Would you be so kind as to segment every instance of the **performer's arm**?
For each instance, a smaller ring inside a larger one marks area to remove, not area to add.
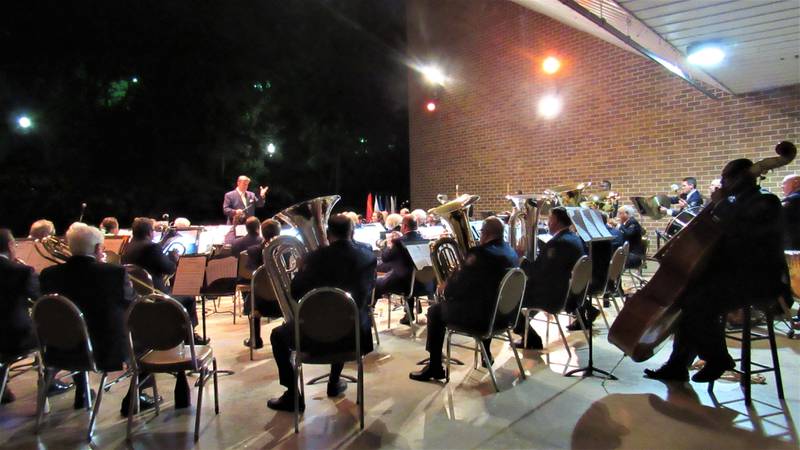
[[[224,215],[228,218],[231,218],[234,214],[236,210],[235,206],[234,208],[233,200],[226,194],[224,198],[223,207],[223,211]]]

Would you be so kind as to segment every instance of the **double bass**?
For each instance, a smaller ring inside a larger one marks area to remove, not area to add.
[[[682,314],[679,303],[689,285],[705,268],[723,232],[722,216],[717,209],[724,204],[723,200],[739,190],[737,185],[720,188],[715,193],[709,204],[654,255],[660,265],[650,281],[627,301],[609,331],[608,340],[638,363],[651,358],[670,334]],[[783,141],[774,148],[778,156],[764,159],[755,163],[749,170],[753,178],[761,177],[770,170],[789,164],[796,156],[796,147],[791,142]]]

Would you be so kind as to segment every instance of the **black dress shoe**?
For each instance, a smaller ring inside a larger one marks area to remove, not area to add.
[[[145,394],[140,394],[139,399],[139,407],[140,411],[142,411],[154,408],[156,404],[156,402],[160,403],[164,400],[160,395],[157,399],[149,395]],[[123,400],[120,411],[120,414],[124,417],[128,417],[129,403],[129,398],[127,395]]]
[[[439,380],[446,378],[445,372],[441,365],[433,367],[428,364],[423,367],[420,371],[414,372],[409,373],[409,378],[416,381],[428,381],[432,379]]]
[[[206,337],[204,340],[202,336],[201,336],[196,333],[194,335],[194,341],[195,345],[207,345],[210,343],[211,339],[210,337]]]
[[[672,381],[687,382],[689,378],[687,369],[666,364],[660,368],[655,370],[649,369],[644,370],[645,377],[647,378],[664,381]]]
[[[267,404],[268,408],[279,411],[294,412],[294,393],[287,390],[284,394],[279,397],[268,400]],[[299,411],[304,412],[305,408],[304,399],[301,395],[299,398]]]
[[[13,393],[9,388],[7,385],[0,400],[0,404],[5,404],[13,402],[16,400],[16,396]]]
[[[410,320],[407,314],[404,317],[399,320],[400,324],[408,326],[410,326]],[[410,319],[413,320],[413,317]]]
[[[486,362],[482,357],[481,359],[481,364],[483,368],[487,368]],[[494,360],[490,355],[489,360],[490,366],[494,364]]]
[[[49,397],[61,394],[67,391],[73,387],[74,383],[65,383],[58,380],[54,380],[49,387],[47,392],[47,396]]]
[[[512,345],[516,348],[520,349],[535,350],[542,350],[544,347],[540,336],[533,336],[529,335],[527,346],[524,345],[524,338],[513,342]]]
[[[255,340],[255,345],[254,349],[260,349],[264,347],[263,341],[260,337]],[[248,338],[244,340],[244,346],[250,348],[250,338]]]
[[[327,385],[327,397],[338,397],[346,391],[347,387],[347,383],[343,380],[340,380],[334,383],[329,382]]]
[[[725,372],[734,368],[736,364],[730,359],[722,363],[711,363],[707,361],[704,367],[692,376],[692,381],[700,383],[706,383],[714,381],[720,378]]]

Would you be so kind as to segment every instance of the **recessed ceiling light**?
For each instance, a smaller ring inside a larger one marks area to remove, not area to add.
[[[691,64],[706,67],[712,67],[718,65],[726,56],[724,49],[719,43],[713,42],[706,43],[692,44],[687,47],[687,61]]]

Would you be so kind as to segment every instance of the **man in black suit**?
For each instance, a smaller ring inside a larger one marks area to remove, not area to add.
[[[523,301],[523,307],[530,308],[557,309],[565,300],[573,268],[578,259],[586,253],[583,241],[570,229],[572,222],[565,208],[557,207],[552,210],[548,219],[548,226],[551,237],[541,248],[538,256],[534,262],[527,267],[528,280]],[[524,337],[525,327],[528,327],[528,344],[525,348],[523,339],[512,344],[519,348],[536,349],[543,349],[543,343],[541,338],[530,325],[525,323],[524,316],[521,316],[516,325],[514,332]],[[568,304],[565,309],[570,312],[575,311],[581,304]],[[588,315],[593,321],[597,310],[593,309]]]
[[[393,239],[387,239],[387,246],[381,254],[381,263],[378,267],[379,272],[386,273],[376,281],[376,298],[391,294],[407,295],[410,287],[411,281],[415,266],[405,245],[428,243],[417,230],[418,226],[416,219],[411,215],[407,215],[402,219],[401,228],[402,235]],[[408,326],[413,318],[414,309],[413,299],[409,299],[409,309],[412,313],[412,317],[405,316],[400,322]],[[429,292],[431,288],[420,283],[415,283],[414,292],[421,294]]]
[[[158,244],[153,242],[154,231],[154,221],[149,218],[134,218],[132,226],[132,238],[121,257],[122,264],[132,264],[143,268],[151,275],[155,289],[167,295],[171,294],[171,287],[167,285],[166,280],[176,272],[179,255],[176,249],[167,255],[163,253],[161,248]],[[178,296],[174,298],[182,304],[189,315],[193,327],[197,326],[198,320],[195,296]],[[204,345],[210,340],[203,340],[201,336],[195,333],[195,344]]]
[[[254,207],[263,207],[269,187],[265,186],[260,187],[258,195],[247,190],[251,179],[244,175],[240,175],[237,180],[235,189],[226,193],[224,197],[223,206],[223,212],[227,219],[228,224],[232,224],[233,216],[237,213],[244,213],[245,217],[254,216]]]
[[[121,370],[123,362],[128,358],[127,338],[124,333],[124,315],[136,295],[124,268],[117,265],[102,263],[104,236],[99,229],[77,222],[70,226],[66,234],[67,242],[72,255],[64,264],[48,267],[41,272],[41,292],[47,294],[61,294],[73,302],[84,315],[98,368],[107,371]],[[74,407],[78,409],[83,407],[86,387],[83,377],[75,376],[76,392]],[[141,400],[143,409],[154,406],[154,400],[150,397],[144,396]],[[126,395],[121,407],[121,414],[126,415],[128,411],[128,396]]]
[[[645,251],[644,244],[642,240],[644,232],[640,224],[636,218],[636,209],[629,205],[625,205],[619,209],[618,215],[620,222],[619,230],[622,234],[625,242],[629,242],[629,253],[625,265],[626,268],[636,268],[640,267],[645,257]]]
[[[362,355],[373,351],[371,330],[370,303],[375,281],[376,260],[373,254],[352,241],[353,225],[348,217],[340,214],[329,218],[327,233],[329,245],[309,253],[304,257],[299,270],[292,281],[291,290],[292,296],[298,300],[312,289],[320,287],[337,287],[349,293],[359,308],[361,331],[360,338]],[[295,374],[290,359],[291,350],[294,346],[294,322],[288,322],[272,330],[271,342],[281,384],[287,388],[282,396],[268,401],[268,407],[275,410],[294,411]],[[336,397],[345,391],[347,384],[339,379],[344,364],[333,364],[331,368],[327,389],[328,397]],[[304,410],[304,399],[300,398],[300,411]]]
[[[784,225],[784,248],[787,250],[800,250],[800,175],[794,174],[785,176],[782,183],[782,188],[784,195],[782,202]]]
[[[281,227],[279,222],[273,219],[266,219],[261,224],[261,235],[264,237],[262,242],[247,248],[247,268],[251,273],[263,264],[263,250],[268,243],[275,237],[279,236],[281,231]],[[273,298],[266,299],[259,297],[255,297],[255,304],[256,313],[250,319],[254,321],[255,349],[263,348],[263,341],[261,337],[261,317],[278,318],[282,316],[277,300]],[[250,298],[251,292],[246,292],[244,299],[244,315],[250,315]],[[248,337],[244,342],[245,347],[250,347],[250,340]]]
[[[679,204],[679,209],[675,210],[662,206],[660,207],[661,211],[671,216],[675,216],[683,210],[687,208],[691,208],[703,205],[704,201],[702,196],[696,188],[697,184],[697,181],[695,177],[687,177],[682,180],[680,190],[679,196],[670,197],[670,204]]]
[[[442,351],[447,325],[453,325],[473,329],[483,326],[488,326],[488,320],[493,312],[491,308],[496,300],[500,283],[507,270],[518,265],[518,256],[508,243],[503,240],[504,225],[497,217],[489,217],[483,223],[481,232],[480,245],[469,251],[461,268],[449,277],[444,288],[444,301],[433,305],[428,309],[427,336],[426,348],[430,356],[429,363],[419,371],[410,373],[409,377],[413,380],[420,381],[445,378],[445,372],[442,366]],[[484,341],[484,345],[491,360],[490,346],[491,339]]]
[[[260,246],[265,241],[259,234],[261,224],[258,218],[254,216],[246,218],[245,225],[247,233],[246,235],[235,239],[231,245],[231,254],[238,257],[241,252],[244,251],[253,246]]]
[[[687,381],[689,367],[697,356],[706,362],[704,367],[691,378],[696,382],[708,382],[718,379],[725,371],[734,367],[734,363],[727,351],[725,339],[723,313],[756,304],[773,307],[779,295],[785,295],[788,290],[785,280],[787,270],[782,245],[781,205],[777,197],[760,191],[756,178],[750,171],[753,164],[749,159],[737,159],[728,163],[722,171],[722,187],[726,195],[715,204],[714,214],[721,229],[721,234],[703,271],[697,275],[679,302],[682,314],[676,327],[672,353],[665,365],[656,370],[645,369],[645,377],[662,380]]]

